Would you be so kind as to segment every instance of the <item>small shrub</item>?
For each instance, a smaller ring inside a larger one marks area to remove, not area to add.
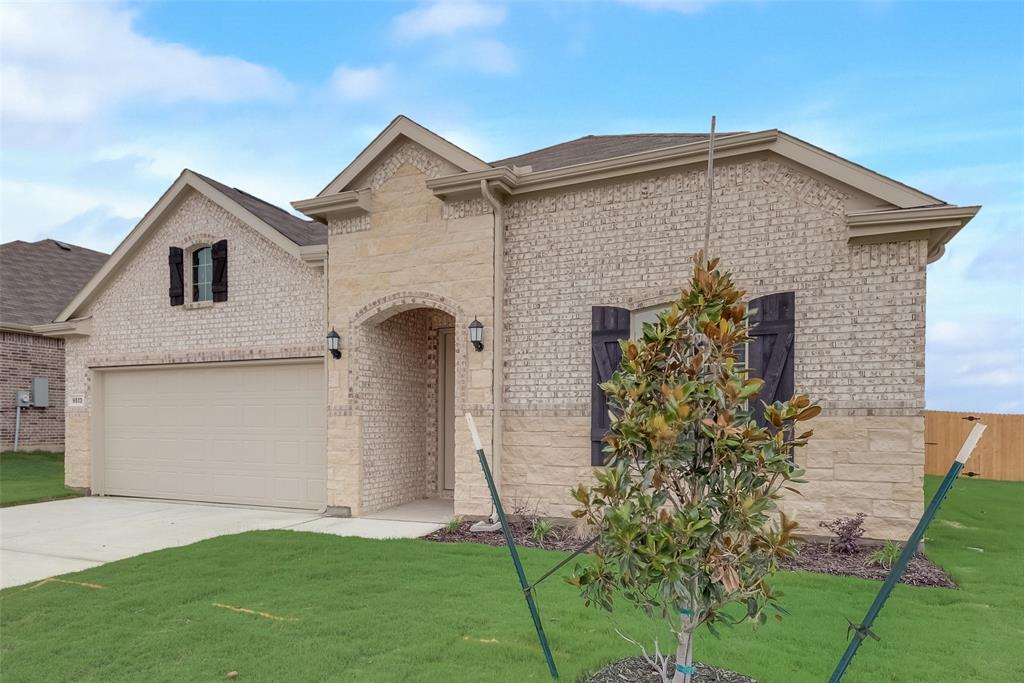
[[[458,532],[460,528],[463,519],[459,516],[455,516],[446,523],[444,528],[447,533],[452,534]]]
[[[855,552],[859,539],[864,535],[863,525],[866,515],[859,512],[855,517],[838,518],[830,522],[820,522],[819,526],[828,529],[836,537],[830,541],[830,549],[835,549],[838,553],[849,554]]]
[[[541,513],[539,500],[533,498],[529,496],[521,497],[517,495],[513,497],[507,506],[509,516],[513,518],[528,519],[538,517]]]
[[[531,536],[543,547],[544,541],[553,529],[553,523],[550,521],[542,518],[538,518],[533,521],[531,532]]]
[[[898,558],[902,550],[902,546],[891,541],[886,541],[884,545],[873,551],[867,558],[864,564],[867,566],[878,566],[883,568],[889,570]]]

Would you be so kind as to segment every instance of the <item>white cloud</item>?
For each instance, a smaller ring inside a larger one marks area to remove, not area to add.
[[[2,85],[3,89],[2,110],[6,117],[40,123],[77,123],[107,109],[138,98],[161,103],[185,101],[224,102],[283,99],[291,95],[293,88],[277,71],[230,56],[204,55],[184,45],[155,40],[138,33],[134,26],[136,10],[104,4],[0,4],[0,35],[3,45]]]
[[[434,36],[450,36],[466,29],[494,27],[503,23],[507,14],[505,6],[472,1],[442,0],[420,6],[399,15],[393,21],[392,32],[395,37],[401,39],[417,39]]]
[[[379,96],[386,88],[392,75],[392,69],[388,66],[359,68],[340,65],[335,70],[330,79],[330,87],[333,93],[342,100],[355,102],[369,100]]]
[[[475,40],[451,46],[442,53],[437,62],[443,66],[490,74],[503,75],[515,73],[518,69],[518,62],[514,51],[501,41],[490,39]]]
[[[959,320],[945,319],[929,321],[927,332],[927,407],[931,409],[948,410],[1003,412],[1021,403],[1019,389],[1024,382],[1024,311],[1019,307],[999,317],[980,316],[969,310],[963,313]]]
[[[121,193],[115,185],[102,192],[62,184],[32,181],[15,180],[4,178],[2,185],[3,200],[0,204],[0,222],[3,242],[18,239],[30,241],[46,236],[53,236],[49,231],[56,225],[62,224],[99,206],[103,206],[112,214],[123,216],[141,216],[148,207],[148,198]]]
[[[111,253],[123,240],[139,220],[139,217],[126,217],[118,215],[106,206],[99,206],[74,217],[63,223],[47,230],[47,236],[52,238],[104,252]]]

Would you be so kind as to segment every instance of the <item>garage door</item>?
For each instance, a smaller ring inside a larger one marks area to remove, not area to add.
[[[326,499],[326,465],[323,361],[310,362],[265,364],[245,363],[101,371],[103,450],[96,483],[103,494],[304,508],[323,507]]]

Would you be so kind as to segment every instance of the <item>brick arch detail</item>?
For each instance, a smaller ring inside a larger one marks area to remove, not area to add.
[[[364,325],[376,325],[399,313],[417,308],[430,308],[442,311],[452,316],[455,320],[457,326],[466,316],[464,310],[456,303],[447,297],[424,291],[397,291],[379,298],[360,308],[352,317],[352,324],[354,328]]]

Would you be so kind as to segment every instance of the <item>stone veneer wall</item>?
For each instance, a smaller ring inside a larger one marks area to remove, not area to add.
[[[455,508],[459,514],[480,514],[489,511],[488,496],[462,415],[467,409],[474,413],[483,439],[490,440],[492,367],[490,345],[482,352],[473,351],[463,332],[475,315],[492,331],[493,263],[493,218],[480,201],[445,205],[425,186],[426,179],[457,172],[455,167],[411,141],[399,141],[354,182],[353,188],[370,188],[371,214],[329,222],[330,275],[329,321],[343,336],[343,358],[329,363],[328,442],[328,498],[331,505],[349,507],[356,514],[385,507],[397,499],[389,493],[393,484],[377,481],[394,475],[377,467],[380,433],[377,426],[390,419],[383,406],[395,396],[386,390],[391,372],[385,365],[389,355],[371,352],[364,364],[362,351],[382,343],[380,329],[391,329],[388,321],[413,309],[432,309],[444,314],[456,331]],[[427,420],[422,439],[402,439],[408,449],[422,442],[425,456],[408,456],[419,462],[436,456],[436,437]],[[428,492],[416,479],[425,474],[417,467],[409,482],[412,491]],[[419,413],[407,416],[409,424],[420,424]]]
[[[801,457],[810,474],[804,497],[785,501],[809,532],[822,520],[863,510],[868,515],[867,530],[875,537],[904,537],[911,531],[922,504],[924,343],[926,244],[922,241],[849,246],[844,216],[848,206],[867,201],[848,188],[834,186],[771,157],[717,166],[712,248],[751,297],[781,291],[796,291],[795,376],[797,388],[821,401],[825,414],[815,422],[815,442]],[[589,476],[590,324],[592,305],[615,305],[635,309],[672,300],[688,280],[691,257],[703,241],[705,172],[693,170],[517,199],[508,204],[506,244],[506,376],[503,468],[504,496],[538,496],[551,515],[566,516],[574,506],[566,489]]]
[[[90,368],[107,366],[312,357],[324,356],[324,273],[289,255],[199,193],[190,191],[99,294],[86,313],[93,317],[93,334],[85,338],[69,338],[66,344],[67,398],[81,397],[84,405],[66,408],[66,483],[71,486],[86,488],[91,486],[90,410],[92,405]],[[209,304],[169,306],[167,249],[221,240],[228,239],[228,301]]]
[[[10,331],[0,330],[0,449],[9,450],[13,448],[16,419],[15,396],[17,390],[31,390],[33,377],[46,377],[49,383],[49,407],[33,407],[22,409],[19,437],[19,450],[39,450],[62,451],[64,447],[64,340],[57,338],[50,338]]]

